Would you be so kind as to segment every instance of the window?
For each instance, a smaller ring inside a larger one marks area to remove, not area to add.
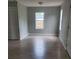
[[[44,29],[44,12],[36,12],[35,15],[35,29]]]

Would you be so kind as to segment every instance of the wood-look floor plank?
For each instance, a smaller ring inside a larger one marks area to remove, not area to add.
[[[9,40],[8,45],[8,59],[70,59],[62,45],[59,41],[57,37],[53,36],[54,37],[45,37],[41,36],[43,37],[35,37],[27,38],[23,40],[11,40],[13,41]]]

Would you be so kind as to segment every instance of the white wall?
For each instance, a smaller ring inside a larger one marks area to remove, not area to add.
[[[71,50],[70,52],[71,46],[70,47],[71,43],[70,34],[72,33],[68,32],[71,30],[67,27],[71,26],[69,25],[70,21],[70,15],[71,17],[70,12],[70,0],[65,0],[61,7],[61,8],[63,11],[62,17],[62,21],[60,33],[59,37],[65,49],[68,51],[69,55],[70,55]],[[69,38],[68,39],[68,37],[69,37]]]
[[[27,8],[19,3],[18,4],[18,13],[19,25],[20,34],[20,38],[21,40],[25,38],[27,35],[28,37],[28,32],[27,19]]]

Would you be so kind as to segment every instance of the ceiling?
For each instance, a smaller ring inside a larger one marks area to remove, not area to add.
[[[45,7],[50,6],[60,6],[63,2],[63,0],[17,0],[18,2],[28,7],[40,7],[40,6],[42,7],[45,6],[43,7],[47,6]],[[42,2],[42,4],[39,4],[39,2]],[[14,0],[10,0],[8,1],[12,1]]]

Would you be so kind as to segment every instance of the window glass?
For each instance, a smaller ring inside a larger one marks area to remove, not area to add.
[[[44,12],[36,12],[35,15],[35,26],[36,24],[35,29],[44,29]]]

